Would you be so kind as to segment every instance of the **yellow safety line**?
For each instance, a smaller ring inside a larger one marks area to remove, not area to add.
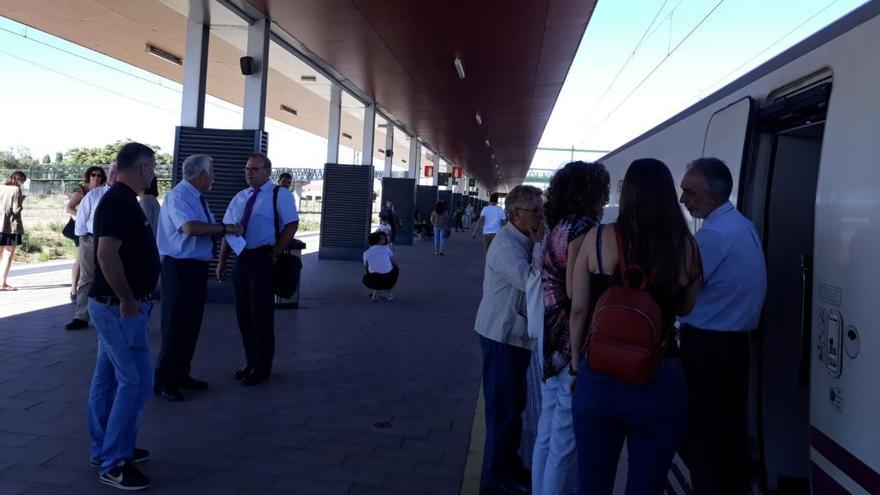
[[[485,415],[483,395],[483,390],[481,386],[475,410],[471,436],[460,494],[463,495],[479,495],[482,465],[484,451],[485,429]]]

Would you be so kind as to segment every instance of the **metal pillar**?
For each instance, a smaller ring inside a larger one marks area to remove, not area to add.
[[[204,128],[204,123],[209,39],[210,31],[210,19],[207,7],[203,2],[191,2],[187,23],[186,45],[184,57],[184,68],[181,115],[181,126],[187,127]]]
[[[339,147],[341,127],[341,109],[342,87],[334,83],[331,87],[331,94],[329,110],[329,121],[328,140],[327,163],[333,164],[338,163]]]
[[[361,161],[362,165],[372,165],[374,153],[374,144],[376,108],[375,103],[370,103],[365,107],[364,112],[363,131],[362,152]]]
[[[432,180],[432,186],[438,186],[439,173],[440,163],[440,157],[438,152],[434,152],[433,160],[434,168],[434,172]]]
[[[408,177],[416,179],[416,184],[418,184],[420,177],[420,163],[421,155],[420,144],[417,136],[413,136],[409,138],[409,168]]]
[[[248,35],[247,56],[252,57],[255,71],[254,73],[245,77],[245,89],[243,110],[243,129],[256,129],[263,130],[265,126],[266,96],[269,55],[270,24],[264,17],[248,27]]]
[[[394,127],[390,121],[386,121],[385,159],[384,160],[384,170],[383,177],[390,178],[392,177],[392,169],[394,138]]]

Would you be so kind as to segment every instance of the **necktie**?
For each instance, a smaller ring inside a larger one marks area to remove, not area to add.
[[[200,195],[199,198],[201,204],[204,210],[206,217],[206,223],[212,223],[209,206],[204,196]],[[212,258],[217,258],[218,251],[217,247],[217,243],[215,239],[211,237],[212,249]]]
[[[250,218],[253,212],[253,209],[257,196],[261,189],[255,189],[251,191],[251,195],[245,205],[244,212],[242,217],[240,223],[245,232],[246,233]]]

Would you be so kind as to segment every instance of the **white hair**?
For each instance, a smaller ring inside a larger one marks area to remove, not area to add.
[[[213,169],[213,160],[211,156],[204,154],[195,154],[187,157],[184,161],[182,166],[183,178],[186,179],[191,179],[196,177],[202,173],[203,171],[208,172]]]

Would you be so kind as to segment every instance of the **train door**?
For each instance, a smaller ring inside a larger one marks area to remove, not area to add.
[[[809,493],[810,454],[809,439],[809,371],[811,346],[812,276],[816,190],[827,106],[832,83],[827,79],[770,96],[756,117],[756,148],[749,172],[748,210],[762,234],[767,265],[768,289],[761,326],[756,335],[753,373],[755,394],[752,413],[760,462],[763,468],[762,485],[768,492],[791,494]]]

